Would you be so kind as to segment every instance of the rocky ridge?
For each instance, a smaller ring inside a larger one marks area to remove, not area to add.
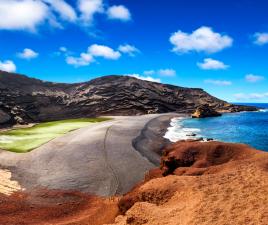
[[[133,77],[112,75],[98,78],[85,83],[68,84],[47,82],[27,77],[27,76],[0,71],[0,126],[7,126],[18,123],[21,124],[71,118],[107,115],[136,115],[156,113],[179,112],[192,113],[199,105],[207,104],[214,110],[227,112],[250,111],[257,109],[254,107],[240,106],[227,103],[210,95],[203,90],[198,88],[186,88],[140,80]]]

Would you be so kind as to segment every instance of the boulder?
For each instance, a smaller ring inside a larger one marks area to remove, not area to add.
[[[16,116],[15,115],[14,120],[15,120],[17,124],[24,125],[29,124],[21,118],[22,117]]]
[[[198,135],[194,133],[190,133],[192,134],[186,134],[186,136],[190,137],[194,137]]]
[[[222,115],[208,105],[206,103],[205,105],[199,106],[196,110],[192,115],[192,118],[198,118],[215,117],[220,116]]]
[[[215,139],[211,138],[207,138],[207,141],[213,141]]]

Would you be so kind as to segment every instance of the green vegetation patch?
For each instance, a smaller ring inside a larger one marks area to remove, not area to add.
[[[23,128],[0,132],[0,149],[2,149],[14,152],[23,153],[28,152],[44,144],[53,139],[61,136],[69,132],[89,125],[93,123],[109,120],[108,118],[84,118],[80,119],[73,119],[57,121],[41,123],[29,128]]]

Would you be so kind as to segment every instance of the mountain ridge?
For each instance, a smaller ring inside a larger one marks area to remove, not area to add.
[[[83,117],[110,115],[136,115],[156,113],[179,112],[192,113],[198,106],[207,104],[212,108],[218,111],[230,112],[249,111],[257,110],[253,107],[241,106],[230,104],[211,95],[200,88],[190,88],[141,80],[130,76],[114,75],[100,77],[86,82],[74,83],[73,84],[44,81],[22,75],[0,71],[0,125],[3,126],[19,123],[19,124]]]

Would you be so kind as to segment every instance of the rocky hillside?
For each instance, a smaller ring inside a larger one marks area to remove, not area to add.
[[[18,123],[24,123],[45,121],[70,118],[105,115],[133,115],[153,113],[178,112],[192,112],[200,105],[207,104],[214,109],[218,111],[227,111],[232,112],[248,110],[257,110],[253,107],[246,107],[229,104],[210,95],[201,89],[179,87],[171,85],[162,84],[140,80],[132,77],[122,76],[107,76],[98,78],[85,83],[67,84],[47,82],[30,78],[26,76],[0,71],[0,126]]]

